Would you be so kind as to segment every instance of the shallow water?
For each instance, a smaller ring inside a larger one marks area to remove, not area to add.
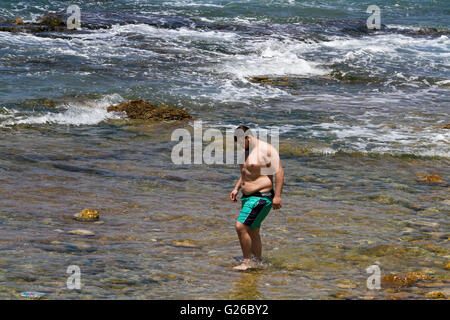
[[[422,298],[431,290],[449,291],[449,271],[444,267],[450,259],[449,232],[450,131],[439,126],[449,123],[449,48],[448,3],[440,0],[426,6],[420,1],[401,2],[383,1],[383,30],[368,34],[356,30],[366,20],[366,3],[347,1],[312,1],[292,4],[286,1],[205,2],[177,1],[114,1],[106,11],[102,2],[79,2],[86,23],[104,23],[109,28],[64,34],[31,34],[0,32],[0,299],[20,298],[21,291],[40,291],[49,299],[212,299],[280,299],[391,298],[396,291],[407,292],[410,299]],[[286,174],[282,211],[272,211],[263,225],[264,269],[243,273],[231,272],[241,254],[234,226],[240,205],[229,201],[228,196],[237,178],[238,168],[227,165],[173,165],[171,158],[173,129],[192,127],[192,122],[153,125],[125,120],[123,115],[106,113],[106,106],[137,98],[184,107],[208,127],[224,130],[245,122],[259,128],[280,129],[280,152]],[[404,289],[367,290],[365,268],[378,262],[383,275],[393,272],[424,271],[433,279]],[[4,1],[0,6],[0,20],[19,15],[31,22],[46,11],[63,11],[69,2],[37,1]],[[69,291],[66,287],[68,265],[81,267],[82,290]],[[85,208],[99,209],[101,223],[81,223],[71,217]],[[437,173],[446,183],[429,184],[416,181],[421,174]],[[256,75],[280,80],[269,86],[247,80]],[[94,236],[71,235],[69,230],[86,229],[95,232]],[[439,29],[420,34],[416,31],[431,27]]]

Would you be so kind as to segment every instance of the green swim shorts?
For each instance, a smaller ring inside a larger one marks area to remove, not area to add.
[[[244,195],[241,197],[242,205],[241,211],[237,221],[242,223],[245,225],[250,226],[251,229],[260,228],[262,221],[265,219],[272,207],[273,191],[260,193],[261,192],[254,193],[250,195]]]

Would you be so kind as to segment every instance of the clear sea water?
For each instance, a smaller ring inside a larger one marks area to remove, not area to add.
[[[432,275],[434,287],[415,286],[403,289],[412,298],[422,298],[430,288],[449,291],[448,272],[444,267],[450,256],[448,241],[450,199],[448,185],[420,183],[416,179],[424,174],[438,174],[445,182],[450,183],[450,131],[442,126],[450,123],[450,1],[286,1],[259,0],[237,1],[143,1],[139,0],[103,1],[1,1],[0,20],[13,20],[19,16],[26,22],[36,22],[43,14],[64,12],[70,4],[80,5],[83,30],[74,32],[0,33],[0,298],[18,298],[23,291],[43,291],[49,299],[79,298],[84,299],[258,298],[280,299],[387,298],[396,293],[391,290],[368,291],[365,268],[379,261],[383,274],[422,270]],[[240,206],[226,200],[238,176],[238,168],[222,165],[173,165],[170,156],[174,144],[169,137],[175,128],[191,128],[193,122],[153,124],[129,121],[122,115],[106,112],[107,106],[136,98],[185,108],[208,128],[228,129],[243,123],[259,129],[280,129],[280,152],[286,173],[282,210],[271,212],[262,229],[266,269],[239,274],[231,271],[241,253],[233,225]],[[65,287],[67,266],[80,265],[83,289],[72,292]],[[380,6],[382,30],[365,32],[368,5]],[[102,224],[79,223],[71,217],[86,207],[100,210]],[[67,233],[75,229],[87,229],[96,233],[90,238]],[[271,85],[248,80],[262,75],[275,80]],[[176,245],[186,239],[191,246]]]

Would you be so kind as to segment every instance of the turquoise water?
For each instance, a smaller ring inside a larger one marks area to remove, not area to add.
[[[366,267],[378,261],[384,273],[425,270],[434,276],[431,288],[448,289],[448,271],[443,267],[449,258],[449,184],[428,184],[416,181],[420,175],[437,173],[446,183],[450,181],[450,131],[441,127],[449,123],[450,89],[450,3],[446,1],[379,1],[383,30],[366,32],[367,1],[135,1],[1,1],[0,20],[10,20],[19,15],[25,22],[36,22],[42,14],[63,12],[71,3],[80,5],[83,31],[28,33],[0,32],[0,265],[0,298],[18,298],[23,291],[40,291],[50,299],[65,298],[294,298],[331,299],[345,295],[356,298],[389,296],[389,289],[374,294],[366,289]],[[238,175],[237,167],[221,165],[174,166],[169,155],[175,143],[169,140],[174,128],[191,128],[193,123],[150,125],[128,121],[123,115],[107,113],[107,106],[135,98],[183,107],[204,123],[204,128],[228,129],[244,122],[256,128],[280,130],[280,152],[286,173],[283,211],[271,213],[262,229],[267,268],[254,273],[238,274],[230,271],[241,251],[233,227],[239,206],[226,201]],[[84,288],[77,293],[65,289],[66,269],[71,264],[80,265]],[[100,210],[102,225],[72,221],[72,215],[87,207]],[[412,298],[422,298],[430,288],[419,286],[405,289]],[[68,231],[82,228],[96,232],[94,237],[71,236]],[[265,76],[275,80],[271,85],[252,82],[250,77]],[[175,245],[189,239],[193,247]]]

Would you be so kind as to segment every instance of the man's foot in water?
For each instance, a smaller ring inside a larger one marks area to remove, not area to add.
[[[244,259],[243,263],[237,266],[233,267],[233,270],[238,271],[245,271],[249,269],[253,268],[253,264],[251,260],[249,259]]]

